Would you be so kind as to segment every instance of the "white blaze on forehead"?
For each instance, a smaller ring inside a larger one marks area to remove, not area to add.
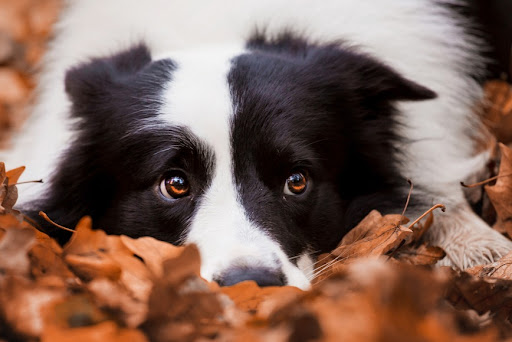
[[[281,269],[287,278],[288,284],[304,288],[310,286],[306,276],[296,267],[292,265],[278,244],[248,219],[244,208],[240,203],[238,193],[233,176],[233,164],[230,140],[231,120],[233,113],[233,106],[227,79],[231,64],[230,59],[241,53],[241,49],[226,49],[222,50],[195,51],[191,53],[174,53],[168,57],[178,64],[165,93],[160,117],[173,125],[185,126],[214,152],[215,165],[210,185],[201,199],[188,231],[186,242],[197,244],[201,252],[202,260],[201,272],[203,277],[210,279],[232,266],[265,267]]]

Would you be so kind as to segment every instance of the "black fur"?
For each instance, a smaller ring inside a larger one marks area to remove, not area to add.
[[[298,255],[306,246],[315,251],[330,251],[343,236],[372,209],[398,212],[403,208],[408,188],[405,177],[398,170],[398,151],[394,150],[392,143],[401,138],[394,133],[396,125],[394,103],[398,100],[424,100],[434,98],[435,93],[402,77],[388,67],[368,56],[334,45],[311,45],[287,32],[270,41],[258,33],[248,44],[250,53],[237,57],[229,77],[236,110],[232,126],[232,145],[234,149],[234,166],[236,181],[241,190],[243,204],[252,219],[275,236],[289,255]],[[296,196],[283,195],[285,180],[293,169],[305,170],[311,179],[311,185],[304,194]]]
[[[147,120],[155,120],[160,104],[158,99],[163,87],[170,79],[175,66],[171,60],[152,61],[148,50],[143,44],[112,57],[100,58],[73,68],[66,74],[66,90],[73,104],[72,115],[79,120],[76,125],[77,134],[76,139],[63,157],[55,175],[51,179],[50,190],[45,198],[30,204],[30,208],[42,210],[62,225],[73,227],[82,216],[91,215],[96,226],[114,234],[127,234],[134,237],[148,235],[167,241],[177,243],[193,212],[200,194],[208,184],[213,166],[211,152],[183,127],[170,127],[162,123],[159,128],[148,131],[140,129]],[[189,179],[196,190],[195,194],[181,201],[169,201],[158,193],[158,187],[163,175],[174,169],[185,170],[193,176]],[[66,232],[54,229],[33,212],[32,216],[49,232],[64,242],[70,237]]]

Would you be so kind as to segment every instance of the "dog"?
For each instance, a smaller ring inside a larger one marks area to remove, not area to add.
[[[45,178],[45,183],[20,186],[20,208],[35,220],[40,209],[61,224],[72,228],[83,215],[91,215],[96,228],[133,237],[150,236],[175,244],[195,243],[202,255],[201,276],[225,286],[252,279],[261,286],[290,285],[307,289],[315,273],[315,257],[336,247],[342,237],[374,208],[384,213],[402,213],[412,179],[415,187],[406,215],[415,218],[436,203],[446,204],[447,213],[437,214],[427,237],[430,243],[442,247],[448,254],[440,263],[462,269],[496,260],[512,249],[512,243],[492,229],[470,209],[459,183],[484,166],[489,156],[485,153],[475,155],[475,142],[486,134],[473,108],[482,99],[482,88],[477,80],[485,74],[486,62],[481,53],[486,42],[472,33],[470,20],[458,14],[447,2],[434,0],[324,0],[315,4],[305,0],[140,1],[130,0],[75,0],[63,10],[43,63],[33,115],[11,149],[0,156],[10,166],[27,165],[26,179]],[[70,237],[39,220],[42,227],[63,242]]]

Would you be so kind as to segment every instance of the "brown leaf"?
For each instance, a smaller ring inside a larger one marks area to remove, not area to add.
[[[63,252],[66,263],[70,266],[74,273],[84,280],[89,281],[98,277],[104,277],[115,280],[119,279],[122,271],[120,265],[114,260],[107,255],[111,248],[107,234],[103,231],[99,230],[92,230],[92,223],[90,217],[84,217],[79,222],[76,227],[74,232],[69,241],[64,247]]]
[[[64,247],[63,251],[65,260],[75,274],[76,274],[83,280],[87,282],[91,281],[97,278],[106,278],[110,280],[120,282],[122,287],[128,290],[130,294],[134,299],[145,302],[148,298],[152,287],[152,276],[147,266],[132,253],[121,240],[121,236],[108,236],[103,230],[92,230],[92,223],[90,218],[84,217],[78,224],[70,240]]]
[[[403,226],[396,226],[401,219],[401,215],[388,215],[382,216],[378,211],[372,211],[354,228],[355,232],[349,232],[348,237],[344,238],[338,247],[329,254],[323,254],[319,256],[319,260],[316,266],[320,272],[313,281],[317,282],[321,281],[334,272],[340,271],[347,264],[360,257],[377,257],[386,254],[406,241],[409,241],[412,237],[413,232],[408,228]]]
[[[0,289],[0,315],[3,320],[8,323],[13,330],[20,334],[34,338],[40,337],[44,324],[43,317],[43,313],[46,307],[50,306],[56,301],[63,298],[66,294],[62,289],[58,288],[57,289],[46,286],[41,286],[25,278],[14,276],[8,276],[4,284]]]
[[[512,281],[492,278],[481,278],[464,272],[449,270],[452,274],[452,280],[446,296],[449,302],[453,304],[458,309],[472,309],[480,314],[484,314],[488,311],[495,312],[499,312],[504,309],[509,310],[512,305]]]
[[[3,32],[0,32],[0,64],[4,64],[8,61],[14,56],[15,44],[14,40]]]
[[[512,86],[507,82],[500,80],[494,80],[486,83],[484,87],[487,105],[484,109],[485,114],[484,115],[485,121],[484,121],[498,139],[500,141],[507,144],[512,142]]]
[[[426,244],[422,244],[418,247],[412,246],[411,245],[405,246],[399,249],[395,255],[395,258],[403,262],[414,265],[434,265],[440,260],[445,257],[446,254],[442,248],[433,246],[430,246]]]
[[[159,241],[152,237],[143,237],[135,239],[122,235],[120,238],[123,244],[132,252],[141,258],[150,270],[158,277],[162,276],[163,266],[163,262],[168,259],[175,258],[183,252],[184,247],[177,247],[165,242]]]
[[[506,233],[510,237],[512,237],[512,150],[503,144],[500,143],[501,159],[501,163],[498,176],[501,176],[497,180],[495,185],[491,186],[487,185],[485,189],[497,213],[497,221],[493,228],[502,233]]]
[[[25,166],[23,166],[7,171],[5,174],[5,175],[8,179],[8,185],[10,186],[15,185],[18,181],[20,177],[24,171],[25,170]]]
[[[50,327],[58,327],[59,329],[74,328],[89,325],[94,325],[111,319],[111,317],[97,307],[93,299],[89,296],[85,294],[77,294],[62,299],[58,301],[53,302],[51,306],[46,309],[43,316],[46,324],[45,330]]]
[[[132,342],[148,342],[148,340],[140,330],[123,328],[111,321],[107,321],[94,325],[70,329],[60,329],[53,327],[46,329],[41,337],[41,342],[90,342],[94,341],[123,342],[129,341]]]
[[[121,276],[122,270],[118,263],[109,258],[99,254],[97,257],[89,255],[85,256],[70,254],[65,256],[64,260],[74,273],[84,281],[88,282],[96,278],[104,277],[113,280],[119,280]]]
[[[266,306],[265,311],[269,311],[268,305],[270,301],[272,306],[283,305],[275,302],[277,301],[283,303],[297,298],[303,291],[295,287],[288,286],[280,287],[260,287],[253,281],[245,281],[229,287],[222,287],[220,291],[230,297],[230,298],[240,310],[251,313],[257,313],[259,308],[262,303]]]
[[[281,329],[286,335],[282,341],[301,340],[297,335],[308,336],[315,340],[336,341],[447,341],[496,341],[496,330],[485,331],[463,335],[464,317],[460,318],[454,315],[454,310],[441,300],[450,275],[443,272],[426,270],[403,264],[399,266],[376,259],[358,260],[346,266],[343,271],[317,285],[310,291],[306,292],[297,299],[275,309],[269,316],[268,321],[259,323],[260,329]]]
[[[75,276],[69,269],[63,260],[62,256],[62,252],[59,252],[59,247],[55,240],[50,240],[53,242],[47,243],[42,243],[39,241],[31,248],[29,252],[31,275],[37,279],[47,278],[51,277],[52,279],[45,281],[50,281],[54,284],[59,283],[63,286],[71,282],[75,282]]]
[[[372,210],[359,224],[348,232],[343,238],[340,245],[348,245],[364,238],[369,235],[374,234],[382,225],[387,224],[393,224],[397,225],[402,218],[402,224],[406,224],[409,220],[405,217],[403,218],[399,215],[387,215],[383,217],[377,210]]]
[[[26,228],[18,229],[16,228],[6,229],[4,236],[0,241],[0,282],[1,280],[1,274],[7,273],[11,275],[16,274],[22,275],[28,278],[30,271],[30,261],[28,256],[28,252],[36,242],[35,234],[33,230]]]
[[[112,281],[106,278],[96,278],[87,284],[87,288],[94,296],[95,302],[103,308],[116,313],[116,320],[122,322],[124,326],[132,328],[138,327],[146,318],[148,307],[147,302],[147,298],[141,299],[134,296],[131,290],[125,287],[123,283]]]
[[[0,163],[0,214],[5,213],[9,213],[17,217],[20,221],[23,219],[21,213],[13,208],[18,198],[18,191],[16,185],[19,178],[24,171],[25,167],[19,167],[15,169],[5,172],[5,167],[4,163]]]
[[[499,260],[493,263],[486,265],[480,265],[479,269],[475,269],[472,274],[481,277],[486,277],[497,278],[507,280],[512,280],[512,251]]]
[[[217,335],[221,330],[226,328],[227,324],[226,317],[222,314],[227,304],[218,293],[211,292],[209,287],[203,279],[199,277],[200,258],[198,248],[193,245],[188,245],[178,257],[164,261],[162,277],[156,280],[149,299],[149,309],[147,320],[144,324],[144,329],[152,341],[192,341],[201,336]]]

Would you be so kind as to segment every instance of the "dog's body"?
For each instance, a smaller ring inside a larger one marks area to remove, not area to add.
[[[470,25],[436,0],[353,1],[326,0],[313,4],[309,1],[172,1],[77,0],[65,10],[57,26],[57,34],[47,54],[33,117],[12,151],[2,157],[9,167],[27,164],[26,179],[46,177],[50,182],[21,188],[22,208],[45,211],[60,223],[73,226],[82,215],[91,215],[100,229],[133,236],[150,235],[174,243],[197,243],[203,256],[202,276],[228,284],[251,278],[263,285],[288,284],[306,288],[313,274],[314,255],[333,249],[342,236],[372,209],[398,213],[404,208],[409,177],[416,186],[408,216],[414,217],[439,201],[449,208],[445,214],[437,215],[427,238],[447,251],[444,263],[462,268],[496,259],[512,248],[512,244],[478,218],[467,205],[459,183],[485,164],[486,155],[474,156],[474,141],[484,133],[473,110],[481,97],[481,88],[474,79],[484,71],[484,61],[480,57],[481,41],[467,32]]]

